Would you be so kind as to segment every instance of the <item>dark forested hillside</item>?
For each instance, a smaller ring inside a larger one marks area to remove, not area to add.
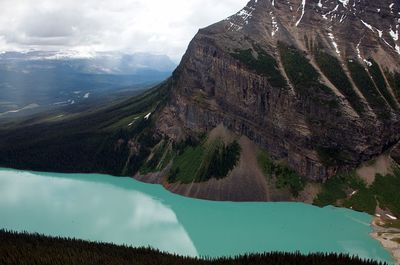
[[[285,253],[270,253],[247,255],[231,258],[203,259],[184,257],[169,254],[146,248],[132,248],[124,246],[118,246],[111,244],[86,242],[81,240],[45,237],[41,235],[34,235],[9,232],[0,229],[0,264],[5,265],[30,265],[34,264],[39,265],[50,264],[54,265],[77,264],[84,265],[89,264],[148,265],[153,264],[161,265],[165,264],[208,265],[232,265],[236,264],[247,265],[259,264],[270,265],[371,265],[382,265],[386,264],[372,261],[364,261],[357,258],[344,255],[328,254],[318,254],[302,255],[298,253],[293,254]]]
[[[112,104],[79,114],[74,114],[59,119],[50,115],[39,116],[29,119],[17,121],[9,124],[3,124],[0,128],[0,166],[43,171],[76,172],[98,172],[116,175],[131,175],[137,171],[145,158],[150,154],[149,149],[155,145],[154,140],[156,136],[153,132],[154,122],[154,113],[165,101],[168,95],[168,81],[138,96],[133,97],[116,104]]]

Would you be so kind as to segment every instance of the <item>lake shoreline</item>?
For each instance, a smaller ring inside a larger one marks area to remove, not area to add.
[[[387,220],[381,217],[375,216],[372,221],[371,224],[373,231],[370,235],[375,239],[380,242],[383,247],[388,251],[389,251],[393,259],[394,259],[395,265],[400,265],[400,229],[385,225],[387,224]]]
[[[12,230],[23,230],[59,236],[72,236],[97,241],[144,246],[150,245],[163,250],[186,255],[208,255],[213,257],[263,251],[299,251],[303,253],[318,252],[348,253],[352,255],[358,255],[366,259],[374,259],[393,264],[393,259],[388,251],[378,241],[371,237],[371,216],[363,213],[332,207],[322,208],[300,203],[228,203],[208,202],[204,200],[188,200],[174,194],[160,185],[147,185],[129,178],[116,178],[102,174],[74,174],[34,172],[0,168],[0,198],[3,205],[0,209],[3,217],[0,223],[1,227]],[[213,224],[211,228],[207,222],[198,222],[204,218],[204,213],[212,216]],[[142,235],[138,241],[133,242],[130,234]],[[307,246],[303,244],[303,237],[311,240]],[[33,222],[30,221],[19,223],[14,220],[42,220]],[[321,225],[314,226],[316,215]],[[112,240],[108,232],[108,227],[112,227]],[[354,247],[355,242],[359,242],[360,249]],[[41,211],[32,211],[39,206]],[[309,238],[309,234],[315,234],[314,238]],[[334,222],[336,231],[332,231]],[[60,224],[64,231],[59,230]],[[273,241],[266,240],[274,237]],[[271,225],[265,227],[266,222]]]
[[[371,237],[380,242],[384,249],[388,251],[392,257],[395,265],[400,265],[400,241],[397,243],[391,240],[395,238],[400,239],[400,229],[387,228],[377,225],[380,223],[384,222],[384,219],[380,217],[373,217],[371,224],[373,231],[370,235]],[[137,174],[132,178],[138,181],[149,184],[157,185],[161,185],[164,189],[174,194],[185,197],[205,200],[216,201],[225,201],[217,198],[213,198],[198,196],[194,196],[190,191],[183,192],[182,189],[174,189],[172,185],[168,185],[165,180],[165,172],[160,172],[158,173],[151,173],[144,176],[139,174]],[[306,200],[298,200],[295,202],[299,202],[314,205]],[[262,200],[257,200],[257,202],[272,202],[274,201]],[[185,186],[191,186],[189,191],[193,188],[190,184]]]

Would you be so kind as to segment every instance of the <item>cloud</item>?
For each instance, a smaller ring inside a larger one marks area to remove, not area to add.
[[[148,52],[168,55],[178,61],[183,54],[189,42],[198,29],[219,21],[236,12],[246,5],[248,0],[109,0],[3,0],[0,3],[0,50],[25,50],[29,49],[50,50],[64,50],[120,51],[133,52]]]

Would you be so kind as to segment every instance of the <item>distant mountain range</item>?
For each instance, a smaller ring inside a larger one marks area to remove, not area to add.
[[[32,51],[27,53],[15,52],[7,52],[0,54],[0,117],[32,112],[51,107],[71,105],[81,102],[90,98],[124,90],[137,90],[157,84],[168,77],[176,66],[167,56],[143,53],[129,54],[114,52],[105,53],[85,54],[74,52],[58,52]]]
[[[31,51],[29,52],[7,52],[0,54],[0,69],[11,71],[18,71],[22,73],[27,73],[38,70],[47,70],[51,69],[61,71],[65,71],[86,74],[102,74],[125,75],[134,75],[146,70],[150,71],[165,72],[170,72],[177,66],[167,55],[157,55],[146,53],[139,53],[129,54],[118,52],[112,52],[82,53],[71,51],[67,52],[43,51]]]

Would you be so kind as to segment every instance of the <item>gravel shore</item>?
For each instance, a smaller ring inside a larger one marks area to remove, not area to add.
[[[374,230],[371,234],[371,236],[381,242],[382,246],[388,250],[389,250],[395,262],[395,265],[400,265],[400,229],[396,227],[391,226],[389,220],[379,217],[373,218],[372,226]]]

